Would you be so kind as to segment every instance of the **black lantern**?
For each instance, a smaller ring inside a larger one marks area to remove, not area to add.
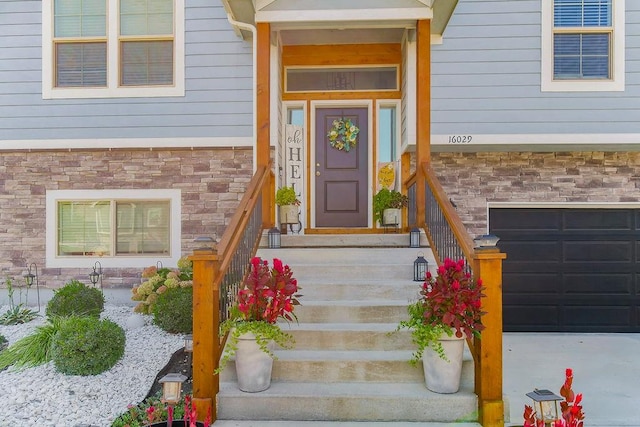
[[[409,247],[412,248],[419,248],[420,246],[420,229],[416,227],[413,227],[410,231],[409,235],[410,241]]]
[[[275,226],[268,231],[268,247],[271,249],[276,249],[281,247],[281,233]]]
[[[97,285],[98,281],[100,282],[100,286],[99,287],[102,292],[102,269],[100,261],[96,261],[93,267],[93,271],[89,272],[89,276],[91,283],[95,286]]]
[[[558,402],[563,400],[563,398],[554,394],[552,391],[536,389],[533,391],[525,395],[533,400],[536,419],[543,422],[545,426],[551,426],[560,419],[558,407]]]
[[[40,302],[38,272],[36,263],[32,263],[27,266],[27,270],[23,276],[27,287],[27,291],[35,282],[36,286],[37,294],[38,308],[38,312],[41,309]]]
[[[428,270],[428,263],[421,251],[414,262],[414,281],[424,281],[426,278],[426,274]]]
[[[161,378],[158,382],[162,384],[162,397],[161,401],[169,405],[173,405],[177,404],[180,400],[181,396],[182,384],[188,377],[178,373],[169,373]]]
[[[193,352],[193,336],[192,334],[188,334],[184,336],[184,351],[187,352]]]

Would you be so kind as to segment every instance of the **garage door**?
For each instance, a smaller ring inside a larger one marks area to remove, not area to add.
[[[489,213],[489,232],[500,237],[499,246],[508,256],[504,263],[503,291],[504,295],[504,331],[620,332],[640,332],[640,213],[640,209],[490,208]]]

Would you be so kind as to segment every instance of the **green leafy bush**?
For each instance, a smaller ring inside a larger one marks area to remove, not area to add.
[[[52,318],[48,324],[36,327],[34,333],[21,339],[0,353],[0,371],[12,365],[17,369],[33,367],[49,362],[52,358],[52,353],[51,351],[53,338],[66,318]]]
[[[72,280],[60,289],[55,291],[54,295],[47,305],[46,310],[46,315],[50,318],[56,316],[72,316],[74,315],[99,317],[104,307],[104,297],[101,291],[95,288],[88,287],[83,283],[76,280]]]
[[[63,322],[58,332],[54,337],[52,345],[52,359],[57,370],[65,374],[74,375],[95,375],[110,369],[124,355],[125,341],[125,332],[121,327],[109,320],[102,320],[92,317],[84,317],[72,316]]]
[[[26,307],[21,304],[12,307],[6,312],[0,316],[0,325],[14,325],[27,323],[39,316],[37,315],[39,314],[35,311]]]
[[[153,307],[154,323],[162,329],[171,333],[191,333],[193,322],[193,288],[189,287],[181,288],[169,288],[159,295],[157,300]]]

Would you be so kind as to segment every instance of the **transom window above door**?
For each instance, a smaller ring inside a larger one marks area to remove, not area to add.
[[[53,98],[139,96],[175,96],[184,94],[184,54],[183,50],[184,26],[184,0],[43,0],[43,32],[45,39],[43,46],[43,98]]]
[[[287,67],[285,71],[285,84],[286,92],[303,92],[352,91],[397,91],[399,86],[397,66],[376,66],[374,67],[315,67],[311,68],[297,67]]]

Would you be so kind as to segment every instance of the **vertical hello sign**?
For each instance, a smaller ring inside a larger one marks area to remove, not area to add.
[[[285,127],[285,162],[284,166],[285,180],[285,185],[293,187],[300,201],[300,223],[299,225],[301,234],[303,232],[306,218],[306,206],[304,194],[304,179],[305,171],[304,162],[305,158],[304,153],[304,134],[303,127],[294,125],[287,124]],[[296,225],[293,225],[293,231],[298,231]]]

